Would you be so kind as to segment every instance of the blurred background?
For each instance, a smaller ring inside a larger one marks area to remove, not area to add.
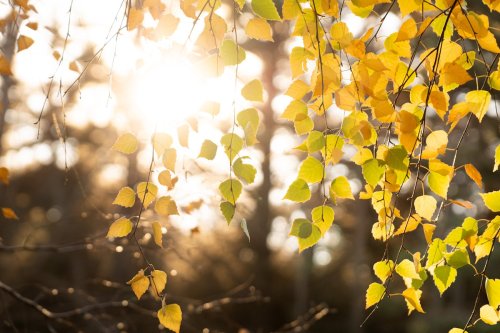
[[[377,219],[368,200],[341,201],[336,204],[334,226],[316,246],[298,255],[297,239],[288,236],[291,220],[308,215],[311,208],[282,200],[288,185],[294,180],[303,153],[293,149],[301,143],[292,126],[278,117],[292,99],[283,94],[291,82],[288,56],[297,39],[289,37],[291,28],[288,23],[274,23],[274,44],[247,39],[242,29],[252,16],[244,13],[235,21],[239,41],[247,51],[247,58],[239,67],[235,85],[235,69],[229,66],[220,77],[211,77],[199,69],[196,51],[191,45],[203,27],[197,24],[188,40],[193,20],[181,20],[175,35],[163,40],[151,40],[123,30],[125,1],[29,1],[35,7],[25,19],[9,0],[0,1],[1,27],[1,52],[12,64],[13,76],[1,75],[0,166],[10,170],[10,184],[0,184],[0,207],[12,207],[19,220],[0,218],[0,281],[22,296],[58,314],[93,304],[93,309],[50,319],[4,290],[0,290],[0,332],[154,332],[160,329],[155,314],[161,303],[148,293],[138,302],[126,282],[145,264],[135,245],[126,238],[111,241],[105,238],[109,225],[120,216],[137,214],[138,204],[130,210],[111,205],[119,189],[146,180],[152,153],[150,139],[155,130],[176,136],[180,128],[188,131],[189,144],[185,147],[178,143],[177,184],[169,193],[178,203],[180,215],[163,218],[146,211],[137,235],[151,263],[168,273],[167,303],[178,302],[183,310],[182,332],[446,332],[452,327],[462,327],[471,312],[479,283],[471,268],[461,268],[458,279],[442,297],[432,283],[427,281],[422,302],[426,314],[413,313],[409,318],[404,300],[396,297],[383,301],[379,309],[360,327],[369,312],[364,310],[366,287],[375,280],[371,266],[383,256],[385,245],[372,239],[371,226]],[[242,152],[258,170],[255,184],[246,187],[234,221],[229,227],[219,212],[218,183],[228,177],[228,161],[220,149],[213,162],[196,158],[204,138],[218,143],[222,134],[231,131],[233,104],[237,111],[252,106],[238,96],[242,85],[259,76],[266,90],[264,102],[255,105],[261,112],[262,125],[258,134],[259,144]],[[473,163],[482,174],[486,192],[500,188],[499,176],[492,173],[493,152],[500,139],[498,114],[493,103],[479,130],[473,120],[456,164]],[[490,218],[480,201],[479,188],[460,171],[450,186],[449,197],[471,201],[475,207],[446,206],[435,234],[443,236],[469,216]],[[343,160],[329,170],[330,176],[346,175],[356,196],[362,189],[360,169],[348,160],[356,151],[346,146]],[[137,153],[126,156],[110,149],[118,135],[133,132],[143,144]],[[373,53],[383,45],[384,37],[396,31],[402,23],[395,6],[387,17],[376,40],[370,47]],[[356,38],[381,18],[359,19],[346,8],[343,18]],[[480,1],[470,1],[468,9],[490,15],[490,26],[498,28],[498,14],[492,14]],[[160,249],[153,243],[151,225],[154,220],[163,224],[164,248]],[[424,251],[426,244],[422,233],[416,233],[404,243],[412,251]],[[490,260],[488,276],[500,277],[500,254],[496,250]],[[16,40],[19,33],[35,40],[28,49],[16,53]],[[330,123],[338,127],[345,112],[332,108],[329,112]],[[164,1],[170,12],[183,17],[176,1]],[[232,4],[224,0],[219,14],[231,18]],[[497,327],[479,324],[470,332],[496,332]],[[155,161],[151,178],[156,184],[161,163]],[[239,224],[245,218],[250,236],[249,242]],[[455,143],[464,126],[461,122],[454,133]],[[457,101],[467,90],[462,88],[452,96]],[[396,239],[388,249],[394,253],[400,243]],[[475,49],[475,45],[463,40],[464,49]],[[476,73],[484,75],[484,66],[477,65]],[[209,102],[218,102],[221,108],[207,107]],[[388,10],[390,4],[380,6],[380,14]],[[37,22],[37,29],[29,28],[28,23]],[[318,192],[316,205],[322,202]],[[481,293],[480,305],[486,301]]]

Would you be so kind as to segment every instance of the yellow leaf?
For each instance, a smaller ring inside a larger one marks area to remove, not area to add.
[[[395,267],[394,262],[391,260],[383,260],[374,264],[373,267],[374,274],[384,283],[389,276],[391,276],[392,273]]]
[[[158,214],[166,216],[173,215],[178,215],[178,211],[176,203],[170,196],[163,196],[158,199],[155,204],[155,210]]]
[[[425,313],[420,303],[420,298],[422,294],[422,290],[416,290],[413,288],[409,288],[404,291],[403,292],[402,294],[406,301],[409,310],[409,314],[414,310],[416,310],[421,313]]]
[[[399,29],[398,34],[396,41],[396,42],[404,40],[408,40],[413,38],[416,36],[417,32],[417,28],[416,23],[414,19],[410,17],[410,18],[403,23]]]
[[[161,16],[155,29],[155,33],[161,38],[165,38],[170,36],[174,33],[177,28],[180,19],[169,13]]]
[[[121,152],[125,154],[131,154],[135,152],[137,150],[138,146],[138,141],[134,135],[130,133],[126,133],[126,134],[121,135],[115,142],[111,148],[115,150]]]
[[[263,100],[263,87],[261,81],[257,79],[254,79],[248,83],[242,88],[241,93],[243,97],[249,101],[253,101],[262,102]]]
[[[330,196],[335,203],[336,198],[339,198],[354,199],[350,185],[346,177],[344,176],[339,176],[332,181],[330,188]]]
[[[9,60],[1,53],[0,54],[0,74],[9,76],[13,74],[11,70],[11,65]]]
[[[173,187],[173,183],[170,171],[166,170],[163,170],[158,176],[158,181],[161,185],[165,186],[169,189],[171,189]]]
[[[129,11],[127,21],[127,30],[131,31],[138,27],[138,26],[142,24],[144,18],[144,14],[142,10],[143,9],[130,8]]]
[[[119,219],[112,223],[110,227],[106,236],[107,238],[118,237],[124,237],[126,236],[132,231],[133,227],[133,223],[128,219],[124,217],[119,218]]]
[[[465,167],[466,174],[482,189],[483,185],[482,181],[482,177],[479,171],[471,164],[466,164]]]
[[[495,191],[487,193],[480,193],[487,208],[494,212],[500,212],[500,190],[496,191]]]
[[[433,159],[437,157],[437,156],[446,152],[446,148],[448,143],[448,135],[445,131],[441,130],[436,131],[432,132],[427,136],[426,141],[426,146],[422,154],[422,158],[427,159]]]
[[[425,238],[428,244],[430,244],[432,241],[432,237],[434,232],[436,228],[436,225],[428,223],[424,223],[426,224],[422,224]]]
[[[135,201],[135,193],[133,189],[129,187],[124,187],[122,188],[121,188],[114,201],[113,200],[113,204],[118,205],[125,207],[131,207],[134,205]]]
[[[2,210],[2,214],[5,218],[9,219],[13,219],[17,220],[19,219],[15,212],[10,208],[6,207],[3,207]]]
[[[472,80],[473,79],[469,74],[463,67],[456,63],[446,63],[441,71],[439,81],[439,85],[443,86],[443,90],[447,92],[456,88]]]
[[[421,9],[423,0],[397,0],[402,16],[405,16],[415,11],[417,11]]]
[[[178,140],[180,145],[187,148],[189,143],[189,125],[187,124],[183,124],[177,128]]]
[[[155,133],[152,137],[152,141],[153,147],[157,155],[160,156],[164,153],[165,149],[170,148],[171,144],[172,145],[173,141],[172,137],[169,134],[165,133]]]
[[[480,309],[480,317],[483,322],[489,325],[496,325],[500,319],[498,314],[497,312],[492,306],[488,305],[483,305]]]
[[[495,309],[497,309],[500,305],[500,279],[487,279],[486,281],[485,288],[489,304]]]
[[[142,182],[137,185],[137,195],[140,200],[143,204],[145,209],[146,208],[155,200],[157,193],[157,186],[150,182]]]
[[[252,11],[259,16],[268,20],[274,20],[281,21],[281,17],[279,15],[273,0],[253,0],[251,1]]]
[[[330,32],[330,35],[332,39],[332,46],[338,50],[343,49],[351,44],[353,37],[352,33],[350,32],[346,23],[342,22],[337,22],[332,25]]]
[[[180,306],[177,304],[170,304],[164,306],[157,312],[157,316],[160,322],[164,327],[177,333],[179,333],[182,319],[182,312]]]
[[[166,149],[165,149],[162,161],[164,166],[169,170],[173,172],[175,172],[175,168],[177,156],[176,150],[173,148],[168,148]]]
[[[131,280],[126,283],[130,285],[134,293],[139,300],[143,294],[148,290],[150,283],[149,278],[144,275],[144,271],[140,270]]]
[[[161,226],[159,222],[153,222],[152,226],[153,232],[153,236],[155,244],[162,248],[163,248],[162,243],[162,231]]]
[[[30,22],[26,24],[27,27],[33,30],[37,30],[38,28],[38,23],[36,22]]]
[[[4,167],[0,167],[0,183],[3,183],[5,185],[9,185],[9,171],[8,169]]]
[[[21,35],[20,35],[17,41],[18,51],[19,52],[28,48],[34,43],[33,39],[27,36]]]
[[[407,259],[404,259],[404,260],[397,264],[395,271],[402,277],[405,278],[415,279],[419,279],[420,277],[416,270],[415,266],[413,262]]]
[[[160,294],[164,289],[166,285],[167,281],[167,275],[164,271],[158,270],[154,270],[151,274],[152,280],[152,284],[156,294]]]
[[[385,288],[382,284],[378,283],[371,283],[368,288],[366,294],[366,302],[365,309],[367,309],[376,304],[379,303],[385,294],[386,289]]]
[[[245,32],[248,37],[259,40],[268,41],[273,41],[272,33],[272,29],[269,23],[264,19],[259,17],[255,17],[249,21],[245,28]]]
[[[421,224],[421,220],[419,216],[415,214],[405,220],[396,231],[393,236],[397,236],[402,234],[411,232],[417,229],[417,227]]]
[[[305,94],[307,94],[310,90],[310,88],[308,84],[301,80],[295,80],[288,88],[285,94],[295,99],[295,100],[299,100],[303,98]]]
[[[474,90],[476,91],[471,91],[467,93],[465,97],[465,101],[467,102],[471,112],[478,118],[479,122],[481,122],[489,107],[491,99],[491,96],[489,92],[484,90]]]

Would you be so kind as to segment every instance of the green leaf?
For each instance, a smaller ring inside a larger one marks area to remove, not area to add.
[[[200,152],[198,156],[200,158],[205,158],[209,160],[213,160],[215,158],[217,150],[217,145],[213,142],[210,140],[204,140],[204,141],[201,147]]]
[[[486,193],[482,193],[480,194],[487,208],[494,212],[500,212],[500,190],[496,191]]]
[[[486,294],[488,299],[488,303],[495,309],[498,309],[500,306],[500,279],[487,279],[486,282],[485,286]]]
[[[285,193],[284,199],[286,199],[297,202],[303,202],[308,201],[311,197],[311,192],[307,183],[303,180],[299,178],[294,181],[289,187],[286,194]]]
[[[240,181],[236,179],[227,179],[219,185],[219,190],[223,198],[227,201],[234,205],[237,200],[239,197],[242,191],[242,185]]]
[[[463,249],[460,249],[446,255],[446,260],[447,264],[456,269],[460,268],[469,264],[470,264],[469,254],[468,254],[467,250]]]
[[[220,48],[220,55],[223,62],[225,66],[238,65],[246,59],[246,54],[244,49],[238,45],[232,40],[226,38],[223,42]]]
[[[385,171],[385,167],[382,161],[381,161],[377,159],[369,159],[369,160],[365,162],[362,166],[362,173],[367,183],[373,187],[375,187],[382,177]]]
[[[249,108],[238,113],[237,117],[237,121],[240,126],[244,129],[245,134],[245,138],[247,146],[254,145],[257,141],[256,136],[258,129],[260,121],[257,109]]]
[[[224,147],[224,150],[230,161],[232,162],[236,156],[241,150],[243,147],[243,139],[237,135],[236,134],[228,133],[222,137],[220,141],[222,146]]]
[[[263,102],[263,87],[261,81],[257,79],[254,79],[248,83],[242,88],[241,93],[243,97],[249,101]]]
[[[304,180],[309,183],[315,183],[320,182],[323,178],[323,170],[324,172],[323,164],[318,160],[312,156],[308,156],[302,163],[299,169],[298,177]]]
[[[446,246],[442,240],[438,238],[435,238],[431,244],[428,251],[426,264],[425,268],[429,268],[435,264],[440,262],[443,258],[446,250]]]
[[[334,220],[334,211],[331,207],[324,205],[312,208],[311,214],[312,220],[314,225],[315,225],[319,228],[321,232],[322,237],[330,228]]]
[[[330,191],[330,196],[334,202],[335,202],[337,198],[355,199],[354,198],[349,182],[345,176],[340,176],[336,178],[331,182]]]
[[[313,153],[318,151],[324,148],[325,144],[325,138],[322,132],[314,130],[310,132],[306,142],[308,153]]]
[[[231,203],[227,201],[224,201],[220,203],[220,209],[227,222],[228,226],[234,216],[235,212],[235,206]]]
[[[182,319],[182,312],[180,306],[177,304],[170,304],[164,306],[157,312],[157,316],[161,324],[166,328],[177,333],[179,333]]]
[[[243,158],[238,158],[233,164],[233,170],[236,176],[244,181],[248,184],[250,184],[254,182],[255,176],[257,171],[256,171],[255,167],[254,167],[250,164],[243,163]]]
[[[453,267],[446,265],[442,265],[444,266],[439,266],[434,269],[433,276],[434,282],[439,291],[441,295],[448,289],[455,280],[457,275],[457,270]]]
[[[266,19],[271,20],[281,21],[281,17],[279,15],[275,5],[273,1],[271,0],[252,0],[251,5],[254,12],[259,16]]]
[[[367,290],[366,295],[366,302],[365,309],[367,309],[376,304],[380,302],[380,301],[383,297],[385,293],[385,288],[382,284],[373,282],[375,283],[370,284]]]
[[[405,148],[401,145],[397,145],[389,149],[385,158],[387,165],[392,169],[406,172],[408,168],[409,164],[409,160],[408,153]]]
[[[384,283],[388,277],[392,274],[392,270],[393,271],[395,266],[393,261],[391,260],[381,260],[383,261],[376,262],[373,266],[373,270],[375,275]]]
[[[313,224],[307,219],[295,219],[292,224],[292,229],[291,227],[290,235],[298,238],[299,252],[301,252],[306,249],[313,246],[318,242],[321,237],[321,232],[318,226]]]

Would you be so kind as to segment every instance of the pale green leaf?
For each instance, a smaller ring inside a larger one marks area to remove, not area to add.
[[[322,236],[329,230],[334,220],[334,211],[331,207],[324,205],[312,208],[311,215],[314,226],[315,225],[319,227]]]
[[[209,160],[213,160],[215,158],[217,150],[217,145],[213,142],[210,140],[204,140],[201,147],[200,152],[198,156],[200,158],[204,158]]]
[[[334,202],[338,198],[354,199],[351,188],[349,182],[345,176],[340,176],[336,178],[331,182],[330,191],[330,196]]]
[[[299,178],[294,181],[289,187],[286,194],[285,193],[284,199],[286,199],[297,202],[303,202],[308,201],[311,197],[311,192],[307,183],[303,180]]]
[[[273,0],[252,0],[251,3],[252,8],[255,13],[256,14],[261,17],[270,20],[274,20],[281,21],[281,17],[279,15]]]
[[[243,147],[243,139],[237,135],[236,134],[228,133],[222,137],[220,141],[222,145],[224,148],[224,150],[230,161],[233,161],[236,156],[241,150]]]
[[[299,252],[301,252],[306,249],[313,246],[318,242],[321,237],[321,232],[318,226],[313,224],[307,219],[295,219],[292,224],[292,229],[291,227],[290,235],[298,238]]]
[[[227,201],[225,201],[220,203],[220,209],[228,224],[229,225],[231,221],[234,216],[235,212],[235,206],[231,203]]]
[[[243,158],[238,158],[233,164],[233,170],[236,176],[244,181],[248,184],[250,184],[254,182],[256,174],[257,171],[253,165],[245,163],[243,163]]]
[[[323,179],[324,175],[324,168],[322,163],[318,160],[312,156],[308,156],[302,163],[299,169],[298,177],[304,180],[309,183],[315,183],[319,182]]]
[[[239,197],[242,191],[242,185],[240,181],[236,179],[227,179],[219,185],[219,190],[223,198],[230,203],[234,205]]]
[[[223,41],[223,42],[220,48],[220,56],[225,66],[238,65],[246,59],[246,53],[244,49],[240,46],[236,44],[233,40],[227,39]]]
[[[446,265],[442,265],[444,266],[439,266],[434,269],[433,276],[434,282],[439,291],[441,295],[448,289],[455,280],[457,275],[457,270],[453,267]]]

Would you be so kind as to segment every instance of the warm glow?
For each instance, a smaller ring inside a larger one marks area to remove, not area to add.
[[[132,91],[133,95],[133,110],[140,119],[147,130],[151,130],[155,128],[159,131],[171,130],[179,125],[185,120],[196,113],[199,109],[205,97],[205,92],[203,79],[196,70],[193,64],[187,60],[180,57],[168,56],[161,60],[149,61],[145,61],[144,65],[138,71],[134,78]]]

